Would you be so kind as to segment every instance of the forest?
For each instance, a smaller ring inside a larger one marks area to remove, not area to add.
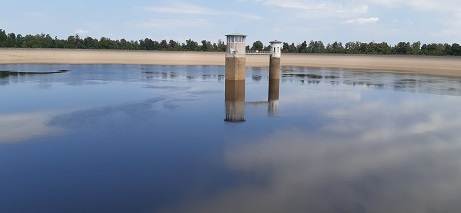
[[[134,40],[127,41],[126,39],[114,40],[106,37],[96,38],[89,37],[81,38],[78,34],[70,36],[66,39],[54,38],[48,34],[24,35],[12,33],[8,33],[4,30],[0,28],[0,48],[55,48],[78,49],[106,49],[129,50],[177,51],[192,51],[223,52],[227,49],[224,42],[220,40],[214,43],[206,40],[199,42],[189,39],[184,42],[180,42],[172,40],[166,40],[156,41],[149,38],[133,41]],[[457,43],[450,44],[446,43],[437,43],[423,44],[419,41],[415,42],[400,42],[394,45],[389,44],[385,42],[361,42],[357,41],[344,43],[339,42],[327,43],[326,45],[321,41],[305,41],[299,44],[283,42],[283,53],[308,53],[331,54],[366,54],[389,55],[420,55],[443,56],[461,56],[461,46]],[[246,49],[253,50],[269,50],[269,44],[265,45],[260,41],[255,41],[252,45],[248,45]]]

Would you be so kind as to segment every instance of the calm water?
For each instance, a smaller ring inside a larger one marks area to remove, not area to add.
[[[365,73],[340,70],[284,67],[278,93],[268,102],[268,70],[264,68],[248,68],[243,98],[239,86],[225,85],[223,66],[151,66],[93,65],[58,66],[52,65],[1,65],[0,70],[27,72],[70,71],[52,74],[2,73],[0,77],[0,212],[86,212],[354,212],[458,212],[461,208],[461,79],[380,73]],[[231,117],[244,122],[224,122]],[[225,93],[225,88],[236,92]],[[225,94],[234,94],[229,100]]]

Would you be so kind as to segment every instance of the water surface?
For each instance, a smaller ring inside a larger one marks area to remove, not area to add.
[[[269,94],[268,70],[264,68],[248,68],[243,98],[225,99],[225,89],[231,88],[224,81],[224,66],[70,65],[1,65],[0,70],[4,70],[0,76],[0,212],[320,212],[455,212],[460,209],[461,185],[461,116],[458,111],[461,104],[461,79],[385,73],[369,73],[299,67],[284,67],[278,93],[273,88]],[[239,113],[238,119],[245,122],[227,122],[230,108]],[[46,73],[60,70],[71,70],[63,73]]]

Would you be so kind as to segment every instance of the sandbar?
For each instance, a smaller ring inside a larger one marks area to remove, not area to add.
[[[225,53],[201,52],[179,52],[157,51],[136,51],[114,50],[82,50],[60,49],[12,49],[2,48],[0,51],[0,64],[128,64],[163,65],[224,65],[225,61]],[[409,56],[387,55],[355,55],[333,54],[282,54],[282,67],[285,68],[292,66],[300,66],[316,68],[325,68],[346,69],[354,71],[379,72],[392,72],[457,77],[461,77],[461,57],[447,56]],[[256,56],[252,55],[247,57],[247,66],[256,67],[269,67],[269,56]]]

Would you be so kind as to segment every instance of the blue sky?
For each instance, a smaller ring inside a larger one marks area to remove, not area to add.
[[[118,39],[139,40],[147,37],[155,40],[170,39],[182,42],[190,38],[197,41],[206,40],[216,42],[220,39],[224,40],[225,34],[236,32],[247,34],[249,43],[260,40],[265,43],[275,39],[297,44],[303,41],[320,40],[326,43],[337,41],[386,42],[394,44],[400,41],[420,41],[424,43],[461,43],[461,3],[457,0],[229,0],[223,1],[213,0],[171,1],[161,0],[99,1],[81,0],[77,1],[55,0],[17,0],[1,2],[0,10],[0,28],[10,32],[25,34],[34,34],[45,33],[62,39],[70,35],[78,34],[82,37],[89,36],[99,38],[103,36]]]

